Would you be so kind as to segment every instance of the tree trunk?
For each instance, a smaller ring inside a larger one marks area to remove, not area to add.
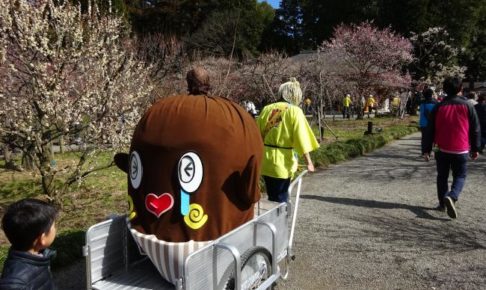
[[[23,151],[21,160],[22,168],[24,168],[26,170],[30,171],[34,170],[34,156],[33,158],[34,153],[29,151],[30,152],[24,152]]]
[[[363,106],[359,105],[355,108],[357,108],[356,112],[357,116],[356,119],[360,120],[364,118],[364,110]]]
[[[324,107],[322,99],[319,99],[318,110],[317,112],[318,116],[318,124],[320,137],[319,135],[319,141],[322,142],[324,141],[324,128],[323,124],[324,114]]]
[[[41,175],[41,181],[42,185],[43,193],[47,195],[52,201],[57,202],[57,197],[55,196],[54,183],[53,185],[54,176],[54,172],[52,167],[55,166],[55,162],[53,159],[52,148],[52,144],[48,143],[41,147],[41,151],[37,155],[39,163],[39,168]]]
[[[5,168],[9,170],[12,170],[21,171],[21,168],[16,164],[11,151],[8,145],[6,144],[2,144],[3,157],[4,157],[5,164]]]
[[[61,136],[59,139],[60,153],[64,153],[65,151],[65,147],[64,136]]]
[[[8,168],[8,166],[11,162],[12,158],[12,155],[8,145],[4,144],[1,145],[1,146],[3,153],[3,155],[5,163],[6,168]]]

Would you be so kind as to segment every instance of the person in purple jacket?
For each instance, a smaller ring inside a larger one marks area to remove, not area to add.
[[[447,77],[443,83],[443,89],[448,96],[432,110],[429,123],[427,127],[422,145],[422,153],[425,160],[429,161],[433,144],[436,144],[439,150],[436,154],[437,178],[437,192],[439,204],[436,210],[447,211],[448,216],[454,219],[458,217],[455,205],[464,186],[466,178],[468,155],[474,160],[477,159],[480,146],[480,128],[478,118],[474,107],[463,98],[458,96],[462,89],[462,80],[457,77]],[[448,181],[449,173],[452,169],[453,178],[451,187],[449,191]]]

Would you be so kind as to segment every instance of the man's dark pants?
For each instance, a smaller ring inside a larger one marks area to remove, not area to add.
[[[350,116],[350,108],[345,106],[343,108],[343,119],[348,118],[349,120]]]
[[[270,201],[281,202],[287,202],[288,200],[288,189],[290,185],[290,178],[286,179],[276,178],[267,176],[263,176],[265,183],[266,188],[267,190],[268,198]]]
[[[437,170],[437,192],[440,205],[444,206],[443,198],[447,196],[451,197],[455,201],[457,201],[465,183],[467,171],[467,165],[468,153],[462,154],[454,154],[438,151],[435,156],[436,160]],[[449,190],[448,183],[449,171],[452,170],[453,179],[450,191]]]

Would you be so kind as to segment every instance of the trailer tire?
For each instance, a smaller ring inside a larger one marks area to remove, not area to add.
[[[241,257],[241,279],[243,287],[240,289],[257,289],[260,284],[272,275],[272,257],[269,251],[263,247],[255,247],[246,251]],[[222,289],[229,290],[236,289],[235,284],[235,276],[234,263],[227,270],[228,274],[223,276],[228,278],[222,281],[227,281]],[[245,282],[249,284],[245,286]],[[273,287],[267,288],[272,289]]]

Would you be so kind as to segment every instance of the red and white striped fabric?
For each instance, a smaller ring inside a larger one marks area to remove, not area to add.
[[[167,242],[160,240],[154,235],[143,234],[132,228],[129,229],[134,239],[139,246],[149,258],[160,273],[162,277],[171,283],[176,285],[176,281],[182,276],[185,258],[195,251],[207,245],[211,241],[200,242],[192,241],[175,243],[173,242]]]

